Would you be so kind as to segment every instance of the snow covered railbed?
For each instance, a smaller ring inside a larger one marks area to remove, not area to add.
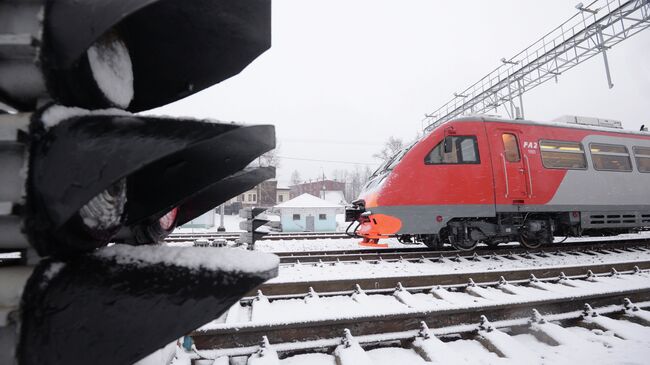
[[[457,261],[463,259],[477,261],[495,256],[501,256],[512,257],[518,255],[526,258],[530,255],[544,256],[549,255],[560,255],[564,253],[581,253],[585,251],[592,251],[603,252],[613,250],[619,250],[650,249],[650,238],[604,241],[598,240],[556,244],[548,246],[543,249],[532,250],[521,246],[516,247],[508,246],[494,248],[486,246],[480,247],[473,251],[465,252],[455,250],[448,247],[444,249],[433,249],[421,247],[389,248],[382,248],[362,250],[333,250],[298,252],[287,251],[274,253],[281,257],[281,264],[289,264],[313,262],[318,263],[328,263],[342,261],[356,261],[403,260],[416,261],[420,259],[426,259],[434,261],[439,261],[445,258]]]
[[[599,364],[620,363],[641,364],[650,353],[649,322],[637,323],[650,314],[644,310],[650,307],[650,302],[646,301],[634,304],[629,301],[622,305],[611,305],[543,315],[534,310],[527,316],[490,322],[486,317],[480,316],[478,321],[459,325],[431,328],[424,322],[414,322],[415,328],[403,331],[368,334],[356,334],[346,329],[332,337],[294,342],[265,340],[264,344],[229,348],[194,350],[193,358],[228,360],[233,357],[256,359],[263,358],[266,364],[357,364],[361,363],[384,364],[399,363],[422,364],[430,362],[452,364],[480,363],[485,364],[511,364],[526,363],[539,364],[552,362],[560,364],[585,363]]]
[[[316,263],[302,262],[289,265],[282,265],[278,276],[267,284],[302,282],[369,279],[387,277],[399,277],[433,275],[481,273],[496,271],[526,270],[532,268],[578,267],[592,265],[613,265],[628,262],[641,262],[650,261],[650,250],[644,248],[620,250],[599,250],[596,246],[593,250],[573,252],[524,252],[520,254],[509,254],[507,250],[502,255],[476,256],[440,257],[429,259],[425,257],[413,260],[347,261],[334,261],[336,257],[332,258],[330,262]]]
[[[308,240],[284,241],[269,241],[259,240],[255,248],[264,251],[268,251],[283,255],[291,253],[302,253],[312,255],[316,253],[315,251],[330,252],[343,250],[350,251],[368,251],[368,247],[359,246],[360,238],[348,238],[350,239],[328,240],[318,240],[312,239]],[[556,238],[554,245],[564,243],[568,244],[579,243],[585,243],[613,241],[631,241],[643,239],[650,239],[650,232],[639,232],[641,233],[625,234],[608,237],[599,237],[561,238]],[[387,249],[412,249],[416,248],[425,249],[429,249],[423,244],[405,244],[400,242],[395,238],[390,238],[379,241],[388,245]],[[506,250],[518,248],[522,246],[516,242],[500,244],[497,248]],[[382,251],[386,249],[377,248],[369,251]],[[483,245],[478,245],[479,251],[487,246]],[[543,245],[540,249],[549,251]],[[446,248],[451,250],[451,246]]]
[[[322,296],[313,290],[300,298],[270,300],[261,293],[247,305],[237,304],[224,316],[202,327],[198,331],[221,331],[236,327],[239,331],[267,326],[284,326],[298,323],[311,327],[310,323],[328,321],[362,321],[361,318],[374,318],[378,320],[385,316],[420,317],[433,313],[472,312],[500,306],[507,308],[513,313],[515,307],[523,305],[526,309],[532,303],[554,303],[575,302],[579,306],[595,297],[619,296],[623,293],[634,295],[638,292],[647,293],[650,300],[650,274],[643,272],[630,274],[620,274],[604,277],[591,277],[580,279],[557,278],[553,281],[543,281],[534,277],[530,280],[523,283],[515,284],[504,280],[496,284],[482,285],[471,282],[463,287],[449,286],[437,286],[430,289],[405,288],[400,284],[391,292],[383,294],[370,294],[359,287],[349,295]]]

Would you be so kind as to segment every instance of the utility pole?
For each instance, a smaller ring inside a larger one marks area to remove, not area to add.
[[[224,204],[221,204],[220,207],[220,225],[217,230],[219,232],[225,232],[226,230],[224,224],[224,220],[225,208]]]

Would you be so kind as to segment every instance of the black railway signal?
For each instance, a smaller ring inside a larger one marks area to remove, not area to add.
[[[26,282],[20,303],[9,303],[11,315],[0,318],[0,363],[28,365],[57,362],[75,365],[83,363],[105,364],[132,363],[224,312],[243,294],[277,273],[277,258],[265,256],[254,259],[232,250],[119,245],[105,247],[111,241],[139,245],[157,242],[178,226],[274,175],[274,168],[249,166],[250,162],[275,146],[274,127],[267,125],[244,125],[130,114],[170,103],[237,74],[270,46],[270,0],[66,0],[0,1],[0,168],[0,251],[22,251],[23,265],[17,275],[3,276],[7,261],[0,263],[0,276],[11,277],[16,285]],[[17,356],[13,358],[12,340],[6,337],[20,332]],[[243,267],[231,270],[233,260]],[[262,264],[249,266],[259,259]]]
[[[125,225],[133,228],[137,243],[154,243],[156,236],[149,239],[140,233],[174,209],[217,184],[221,187],[221,196],[203,200],[207,206],[201,214],[242,191],[236,183],[227,188],[228,177],[244,168],[258,156],[274,147],[275,143],[273,126],[253,126],[125,115],[84,115],[68,118],[47,129],[44,125],[52,123],[47,109],[32,119],[29,179],[27,184],[26,227],[31,241],[41,256],[62,255],[76,251],[88,251],[104,245]]]
[[[240,234],[239,242],[248,244],[248,249],[253,249],[256,241],[269,234],[269,227],[264,225],[270,222],[263,213],[268,208],[258,208],[255,207],[251,208],[244,208],[240,210],[239,215],[241,218],[245,218],[246,220],[240,222],[240,229],[247,231]]]
[[[63,261],[48,259],[41,262],[26,285],[22,308],[22,326],[18,354],[20,364],[131,364],[224,313],[247,292],[267,279],[277,275],[278,258],[268,254],[257,253],[255,268],[247,264],[238,270],[219,269],[220,261],[229,266],[228,260],[253,261],[246,251],[223,248],[180,248],[153,246],[136,246],[116,245],[85,255]],[[188,266],[184,261],[196,262]]]
[[[62,104],[92,109],[116,106],[131,111],[141,111],[164,105],[197,92],[237,74],[270,46],[270,0],[240,0],[236,1],[214,0],[63,0],[17,1],[8,0],[0,3],[0,35],[7,35],[0,42],[0,100],[20,111],[33,111],[40,98],[49,95]]]
[[[193,197],[182,205],[179,211],[178,220],[178,225],[182,225],[201,215],[208,210],[215,206],[210,201],[224,201],[233,196],[236,196],[255,187],[262,181],[275,177],[275,167],[250,167],[225,178],[214,184],[210,188],[206,189]]]
[[[18,197],[11,198],[18,203],[0,222],[12,232],[20,232],[20,220],[8,219],[22,217],[26,239],[40,257],[53,256],[58,259],[39,262],[25,289],[22,304],[22,336],[19,360],[22,364],[42,363],[47,357],[66,359],[66,363],[76,364],[99,355],[109,363],[123,358],[133,361],[225,311],[241,295],[276,274],[275,266],[252,274],[214,270],[184,271],[183,266],[166,265],[145,271],[116,260],[98,260],[94,251],[110,242],[120,230],[127,231],[125,242],[138,244],[155,242],[171,231],[176,224],[181,224],[274,175],[274,168],[246,167],[261,154],[275,146],[274,127],[261,125],[250,126],[119,114],[95,115],[91,113],[69,116],[59,121],[47,118],[47,109],[32,116],[28,134],[26,125],[14,131],[16,138],[6,160],[16,160],[14,168],[18,181],[22,167],[27,166],[26,199],[23,204]],[[184,303],[196,303],[200,301],[211,309],[200,314],[182,315],[183,311],[191,312]],[[118,358],[111,337],[131,338],[132,347],[120,347]],[[88,320],[92,327],[76,336],[76,322]],[[69,268],[55,281],[50,281],[52,274],[59,267]],[[21,163],[18,158],[26,153],[20,146],[29,146],[29,162]],[[128,312],[120,309],[105,303],[130,303]],[[148,325],[154,316],[150,306],[155,304],[158,315],[154,326]],[[146,295],[142,287],[132,286],[131,281],[148,283]],[[72,344],[90,341],[82,353]],[[147,334],[147,341],[126,334]],[[62,338],[52,338],[52,333],[66,333]],[[18,242],[13,248],[26,249],[25,244]],[[211,284],[209,291],[195,283]],[[159,330],[164,322],[168,322],[167,330]],[[70,344],[66,346],[50,346],[61,342]],[[0,119],[17,119],[13,114]],[[111,314],[110,320],[102,320],[107,313]],[[23,123],[31,119],[19,118]],[[92,346],[99,341],[103,346]]]

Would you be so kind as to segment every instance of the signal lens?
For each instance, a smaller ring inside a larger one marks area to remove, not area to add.
[[[112,231],[120,226],[126,202],[126,180],[122,179],[99,194],[92,199],[79,210],[79,214],[85,227],[95,237],[104,237],[107,231]]]
[[[175,207],[159,219],[159,223],[161,228],[166,231],[167,231],[174,227],[176,220],[176,219],[178,212],[178,207]]]
[[[134,80],[132,64],[128,49],[125,44],[115,32],[110,32],[103,36],[87,50],[87,56],[94,80],[104,96],[108,100],[113,104],[121,108],[127,108],[134,96],[134,91],[133,84]]]

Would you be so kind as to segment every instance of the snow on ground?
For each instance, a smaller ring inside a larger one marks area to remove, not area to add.
[[[355,344],[345,349],[341,344],[334,353],[313,353],[293,355],[282,359],[271,358],[269,364],[286,365],[351,365],[372,364],[376,365],[411,364],[431,364],[423,359],[421,347],[422,342],[435,343],[435,363],[446,364],[481,364],[488,365],[543,364],[564,365],[587,364],[647,364],[650,353],[650,338],[645,331],[637,332],[635,337],[630,339],[621,339],[618,332],[578,327],[564,327],[551,322],[541,324],[533,324],[534,329],[553,334],[553,339],[560,338],[557,345],[551,345],[542,341],[529,332],[521,333],[509,333],[507,328],[490,332],[479,332],[479,337],[465,338],[451,338],[444,342],[440,341],[434,337],[426,340],[418,340],[411,346],[406,345],[402,347],[396,344],[390,347],[368,348],[362,350]],[[507,346],[506,357],[502,357],[491,351],[478,340],[483,336],[499,347]],[[622,320],[611,320],[619,326],[632,328],[635,324]],[[231,364],[246,364],[246,358],[231,358]],[[183,361],[175,361],[172,365],[190,365],[190,360],[187,356]],[[213,364],[212,360],[203,360],[195,364]],[[183,359],[182,350],[177,350],[177,357]],[[211,351],[200,351],[205,355],[210,355]],[[277,347],[285,347],[284,343]],[[228,360],[222,357],[218,360]]]
[[[566,254],[559,256],[554,255],[546,257],[533,255],[529,258],[523,258],[514,254],[512,259],[501,257],[485,259],[478,261],[461,259],[459,262],[445,259],[441,262],[434,262],[426,260],[422,262],[396,261],[366,262],[345,262],[320,265],[310,264],[282,265],[278,276],[269,282],[291,282],[364,278],[387,277],[415,275],[427,275],[457,273],[468,273],[501,270],[513,270],[518,269],[525,270],[531,267],[539,268],[544,267],[615,263],[636,260],[650,260],[650,251],[636,251],[635,252],[613,253],[605,255],[590,255],[586,254],[572,255]],[[624,235],[629,238],[649,237],[647,232],[642,235]],[[339,249],[344,248],[345,242],[338,242]],[[357,244],[350,240],[330,240],[334,241],[350,241],[346,243]],[[282,246],[291,245],[290,241],[286,241]],[[276,241],[270,241],[268,245],[273,245]],[[314,248],[317,243],[313,243]],[[260,245],[260,250],[264,246]]]
[[[291,252],[314,251],[341,250],[353,250],[368,249],[369,247],[360,246],[359,243],[362,239],[358,238],[345,238],[343,239],[310,239],[288,240],[260,240],[256,242],[256,250],[271,252]],[[387,243],[389,248],[422,247],[426,247],[423,245],[414,245],[412,244],[406,245],[399,242],[395,239],[382,240],[382,243]]]
[[[220,215],[216,213],[215,218],[215,224],[213,227],[205,228],[191,228],[177,227],[173,233],[208,233],[217,232],[220,224]],[[224,217],[224,227],[226,230],[226,232],[243,232],[243,230],[239,228],[239,222],[245,220],[237,215],[229,215],[225,214]]]
[[[397,290],[391,294],[370,294],[359,298],[353,295],[342,295],[323,297],[313,296],[297,299],[277,299],[270,302],[265,298],[254,300],[250,307],[237,304],[229,314],[205,325],[200,329],[213,329],[254,326],[302,321],[306,322],[339,319],[350,319],[366,316],[415,313],[423,311],[438,311],[459,308],[479,308],[490,305],[512,305],[537,300],[549,300],[553,299],[580,300],[593,294],[650,288],[650,274],[621,275],[614,277],[598,277],[596,281],[578,280],[568,280],[557,283],[545,283],[543,288],[520,285],[510,285],[495,287],[485,287],[467,288],[465,292],[437,288],[428,293],[410,293],[404,290]],[[650,338],[650,329],[645,327],[643,332],[634,326],[625,330],[629,332],[617,331],[623,333],[643,333],[645,337]],[[482,292],[471,291],[477,288]],[[599,317],[603,322],[606,317]]]
[[[256,242],[256,249],[258,250],[271,252],[306,251],[347,250],[366,249],[369,247],[359,246],[360,238],[350,238],[348,239],[320,239],[288,240],[272,241],[263,239]],[[650,238],[650,232],[643,232],[636,234],[626,234],[609,237],[591,237],[569,238],[564,241],[565,243],[592,241],[596,240],[605,241],[646,238]],[[424,244],[405,244],[401,243],[395,238],[379,240],[383,244],[388,244],[388,248],[426,247]],[[515,242],[506,244],[502,244],[498,247],[507,247],[509,246],[516,247],[520,245]],[[557,238],[556,242],[562,241],[565,238]]]
[[[435,288],[431,293],[412,293],[396,291],[392,294],[359,294],[324,297],[313,294],[304,298],[268,301],[263,297],[249,306],[236,305],[227,314],[203,327],[204,329],[236,326],[240,328],[265,324],[343,318],[351,318],[355,316],[418,312],[422,310],[441,310],[460,307],[477,308],[491,304],[505,304],[538,299],[563,298],[575,300],[594,292],[615,291],[650,286],[650,273],[637,275],[623,275],[612,277],[599,277],[594,281],[576,280],[560,283],[543,282],[526,286],[506,284],[501,289],[494,287],[479,287],[468,289],[477,291],[475,295]],[[558,346],[551,346],[540,341],[530,334],[502,334],[492,340],[518,347],[509,352],[511,358],[503,358],[488,350],[477,339],[459,339],[442,343],[442,347],[457,360],[444,362],[452,364],[563,364],[572,365],[576,363],[603,364],[623,363],[630,364],[645,364],[650,354],[650,329],[622,321],[598,319],[598,324],[609,326],[616,331],[589,330],[582,328],[564,328],[549,322],[562,340]],[[638,252],[594,256],[588,255],[567,255],[556,257],[525,259],[490,259],[478,262],[463,260],[459,262],[452,261],[415,263],[407,262],[317,264],[281,265],[279,278],[272,281],[302,281],[344,278],[471,272],[476,271],[552,266],[609,263],[632,260],[650,260],[650,253]],[[357,239],[327,240],[276,241],[260,241],[257,248],[268,251],[339,249],[359,248]],[[352,357],[359,363],[368,359],[372,364],[425,363],[413,348],[389,347],[385,348],[366,349],[362,357],[359,352]],[[292,356],[271,363],[281,365],[338,364],[336,354],[311,353]],[[609,238],[613,240],[650,236],[646,233],[642,235],[627,235]],[[592,237],[572,241],[594,240]],[[623,340],[618,332],[622,332],[627,340]],[[173,365],[186,365],[183,361]],[[240,358],[243,365],[246,358]]]
[[[340,250],[356,250],[367,249],[369,247],[359,246],[360,238],[350,238],[348,239],[309,239],[287,240],[267,240],[261,239],[256,242],[256,250],[270,252],[290,252]],[[605,241],[642,238],[646,237],[650,238],[650,232],[643,232],[636,234],[626,234],[608,237],[594,237],[568,238],[564,242],[569,243],[574,242],[595,241],[593,240]],[[243,219],[236,215],[225,215],[224,224],[227,232],[243,232],[239,227],[239,223]],[[177,228],[173,233],[204,233],[217,232],[219,217],[217,214],[217,224],[213,227],[207,229],[195,228]],[[388,248],[425,247],[423,244],[405,244],[401,243],[395,238],[379,240],[383,244],[388,244]],[[498,247],[505,247],[509,246],[516,247],[520,245],[515,242],[506,244],[502,244]],[[556,242],[563,240],[565,238],[556,238]]]

